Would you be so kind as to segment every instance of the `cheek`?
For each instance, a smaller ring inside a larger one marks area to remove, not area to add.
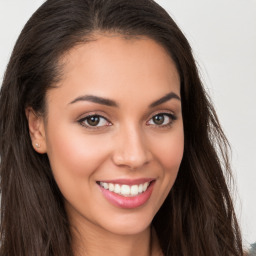
[[[172,188],[177,176],[182,159],[183,155],[184,147],[184,140],[183,129],[178,129],[174,132],[171,132],[160,137],[158,135],[158,140],[155,139],[153,142],[154,148],[154,153],[155,159],[157,163],[157,169],[160,170],[158,174],[159,174],[159,183],[155,185],[157,185],[157,191],[156,200],[159,204],[156,204],[155,213],[159,210],[169,193]]]
[[[70,128],[66,129],[64,125],[59,129],[55,129],[59,132],[55,132],[49,133],[47,139],[47,152],[54,177],[59,188],[65,199],[73,205],[80,205],[81,202],[90,202],[90,195],[95,189],[95,180],[94,175],[108,156],[109,149],[108,148],[109,143],[106,143],[104,138],[101,136],[89,136],[81,132],[81,127]]]
[[[184,149],[184,138],[183,131],[174,134],[166,138],[161,141],[155,142],[155,156],[156,154],[158,160],[162,166],[164,170],[169,171],[174,174],[175,173],[177,174],[183,155]]]
[[[92,174],[97,167],[107,158],[109,150],[104,142],[104,138],[101,138],[101,136],[87,136],[77,131],[81,127],[72,129],[71,130],[69,126],[68,132],[65,128],[58,129],[57,132],[49,134],[47,141],[47,152],[51,165],[53,171],[55,176],[59,171],[63,175],[72,175],[74,179],[77,175],[78,178],[83,175],[88,175]]]

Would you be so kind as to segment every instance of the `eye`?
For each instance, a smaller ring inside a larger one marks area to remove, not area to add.
[[[107,119],[102,116],[98,115],[90,115],[83,118],[78,121],[81,125],[86,127],[91,128],[96,127],[94,128],[100,127],[112,125],[111,124]]]
[[[175,119],[176,121],[176,117],[172,114],[168,113],[160,113],[155,115],[148,121],[147,125],[148,123],[148,125],[163,126],[167,126],[172,124]]]

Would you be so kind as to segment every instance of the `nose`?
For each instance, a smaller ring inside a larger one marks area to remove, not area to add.
[[[113,155],[113,161],[116,165],[134,170],[142,167],[147,164],[151,161],[152,155],[146,142],[145,136],[140,128],[132,127],[127,127],[121,131],[119,131],[118,136],[114,139],[116,139],[116,143],[114,143],[115,147]]]

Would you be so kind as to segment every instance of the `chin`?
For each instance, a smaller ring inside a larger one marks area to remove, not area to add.
[[[154,215],[150,214],[140,213],[128,213],[130,214],[126,214],[119,216],[114,216],[111,220],[106,223],[101,225],[102,227],[105,226],[104,228],[110,232],[119,235],[134,235],[139,234],[143,232],[149,228],[153,219]]]

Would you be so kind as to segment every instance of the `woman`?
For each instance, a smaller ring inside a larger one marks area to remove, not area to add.
[[[189,44],[175,23],[163,9],[153,1],[147,0],[126,1],[122,0],[47,0],[27,23],[18,39],[5,74],[0,97],[0,116],[1,194],[1,246],[0,255],[103,255],[208,255],[242,255],[241,237],[227,183],[231,175],[227,154],[227,142],[214,111],[202,86]]]

